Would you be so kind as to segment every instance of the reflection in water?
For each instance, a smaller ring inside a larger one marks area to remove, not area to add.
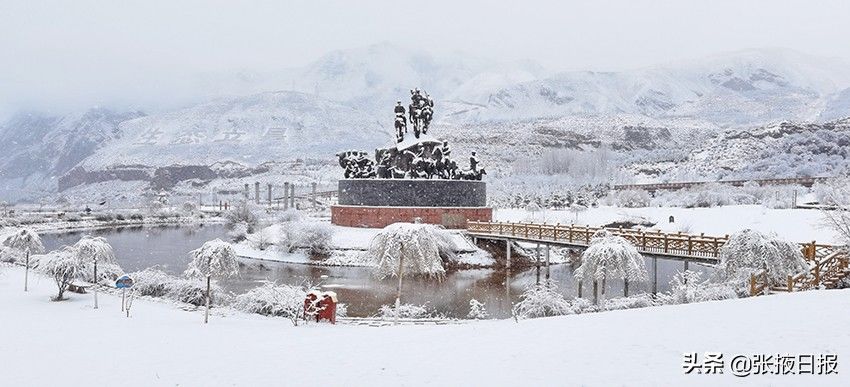
[[[556,284],[560,292],[569,298],[577,297],[578,287],[573,278],[573,268],[568,265],[553,265],[548,270],[544,267],[508,271],[504,269],[478,269],[450,271],[442,281],[405,277],[401,302],[427,306],[429,310],[451,317],[465,318],[469,310],[469,300],[473,298],[484,303],[489,314],[495,318],[509,318],[511,308],[525,288],[548,279]],[[373,277],[369,268],[355,267],[324,267],[251,260],[244,260],[239,277],[222,281],[221,286],[237,295],[268,280],[291,285],[312,284],[337,292],[341,302],[348,304],[348,315],[358,317],[374,315],[382,305],[394,303],[397,283],[394,279],[379,280]],[[226,237],[226,228],[220,224],[190,227],[129,227],[91,231],[95,235],[106,237],[114,249],[120,266],[130,272],[158,265],[169,274],[181,275],[190,260],[188,253],[208,240]],[[658,259],[658,273],[657,290],[661,292],[668,290],[670,278],[683,269],[683,262]],[[74,243],[87,233],[44,234],[43,239],[46,249],[51,250]],[[646,258],[650,279],[649,283],[629,285],[631,294],[652,291],[653,258]],[[606,284],[608,298],[623,295],[623,281],[609,280]],[[592,299],[592,284],[583,284],[583,296]],[[690,270],[706,272],[711,268],[691,263]]]

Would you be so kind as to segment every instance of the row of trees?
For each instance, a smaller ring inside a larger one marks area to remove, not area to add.
[[[3,240],[0,255],[5,261],[24,263],[25,267],[24,291],[28,290],[28,275],[31,267],[51,277],[57,286],[57,295],[51,299],[58,302],[66,299],[65,292],[75,280],[84,280],[93,284],[94,296],[94,308],[98,307],[97,295],[98,285],[111,285],[123,272],[118,264],[112,247],[105,238],[86,235],[73,245],[43,254],[44,246],[38,234],[31,230],[24,228],[8,236]],[[189,278],[202,279],[206,280],[205,303],[206,307],[205,324],[208,320],[211,296],[211,283],[213,278],[225,278],[239,274],[235,251],[229,243],[217,239],[206,243],[190,253],[192,258],[184,274]],[[30,259],[32,252],[37,255]]]

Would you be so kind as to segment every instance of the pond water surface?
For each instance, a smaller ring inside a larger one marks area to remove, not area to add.
[[[402,302],[426,306],[430,311],[450,317],[465,318],[468,312],[470,298],[485,303],[486,311],[494,318],[510,317],[510,309],[525,288],[548,278],[556,283],[562,294],[570,298],[576,296],[577,288],[570,265],[552,265],[548,270],[544,267],[509,271],[502,269],[475,269],[450,271],[442,281],[413,278],[404,278]],[[319,285],[322,289],[336,291],[341,302],[348,305],[348,315],[354,317],[374,316],[382,305],[391,305],[395,300],[397,281],[392,279],[380,280],[373,277],[370,269],[362,267],[326,267],[243,259],[239,277],[218,282],[224,289],[235,294],[240,294],[267,281],[296,285],[307,283]],[[46,249],[51,250],[75,243],[85,234],[105,237],[113,247],[118,261],[123,269],[130,272],[156,266],[171,274],[181,275],[190,260],[188,252],[201,246],[204,242],[217,238],[225,239],[227,231],[224,225],[205,225],[194,227],[144,227],[118,228],[44,235],[43,239]],[[683,268],[683,262],[659,259],[657,286],[659,292],[669,290],[669,280]],[[609,297],[622,294],[622,281],[609,281],[607,285]],[[652,282],[652,278],[648,284],[630,284],[630,293],[645,292],[651,290]],[[691,263],[690,270],[706,271],[711,269]],[[647,257],[647,266],[652,277],[652,258]],[[592,290],[585,284],[584,296],[588,298]]]

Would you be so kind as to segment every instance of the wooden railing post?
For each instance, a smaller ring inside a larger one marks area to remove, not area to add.
[[[664,240],[663,238],[664,244],[664,252],[667,253],[668,251],[668,247],[669,243],[668,240],[668,236],[665,232],[664,236]]]
[[[718,257],[719,251],[718,241],[717,237],[714,237],[713,240],[713,255],[714,257]]]
[[[810,257],[808,258],[813,259],[816,257],[816,241],[813,240],[811,244]]]
[[[691,256],[692,254],[692,238],[689,234],[687,238],[688,243],[687,252],[688,256]]]
[[[569,238],[569,242],[573,243],[573,224],[570,224],[568,231]]]
[[[755,296],[757,295],[756,282],[756,277],[755,275],[751,273],[750,280],[750,296]]]
[[[642,245],[642,250],[645,251],[646,251],[646,233],[642,231],[641,233]]]
[[[794,280],[792,275],[788,275],[787,280],[787,290],[788,292],[792,292],[793,290]]]
[[[816,260],[815,259],[814,273],[815,281],[814,283],[816,287],[820,287],[820,263]]]
[[[557,241],[558,239],[558,230],[560,226],[559,222],[558,224],[557,222],[555,226],[553,226],[553,240]]]

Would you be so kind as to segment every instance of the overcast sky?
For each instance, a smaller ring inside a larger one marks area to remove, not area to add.
[[[62,1],[0,0],[0,116],[21,108],[54,109],[79,108],[99,104],[125,104],[143,107],[190,98],[193,91],[179,88],[188,77],[244,70],[264,72],[306,64],[331,50],[362,46],[384,41],[421,45],[436,53],[456,51],[507,59],[533,59],[553,70],[613,70],[638,67],[747,48],[784,47],[812,54],[850,59],[850,1],[803,1],[781,0],[759,1],[638,1],[436,1],[209,1],[148,0],[139,2],[74,0]]]

